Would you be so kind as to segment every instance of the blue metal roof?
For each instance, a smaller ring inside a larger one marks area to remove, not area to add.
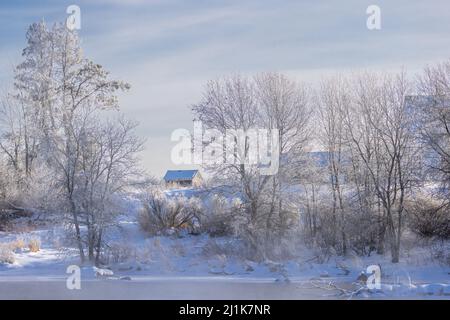
[[[174,181],[189,180],[194,178],[194,177],[198,172],[198,170],[168,170],[165,175],[164,178],[165,181]]]

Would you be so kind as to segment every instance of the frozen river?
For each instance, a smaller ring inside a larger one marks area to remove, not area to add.
[[[82,281],[80,290],[67,290],[65,279],[8,279],[2,278],[0,282],[0,299],[195,299],[243,299],[322,299],[331,298],[332,292],[297,283],[255,282],[226,281],[191,279],[176,279],[170,280],[148,279],[116,280],[88,280]]]

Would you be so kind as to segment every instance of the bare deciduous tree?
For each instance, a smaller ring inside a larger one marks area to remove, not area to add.
[[[367,75],[357,79],[355,109],[358,114],[347,120],[348,128],[352,141],[371,178],[377,196],[381,203],[384,210],[386,227],[389,236],[391,253],[393,262],[399,262],[401,237],[403,224],[405,198],[412,184],[416,167],[417,154],[411,130],[411,123],[412,117],[408,116],[405,99],[409,93],[410,88],[404,73],[380,79]],[[368,141],[376,146],[369,151],[365,146]],[[375,95],[368,99],[367,92],[375,89]],[[359,121],[360,125],[355,126],[355,121]],[[358,133],[354,127],[362,129]]]

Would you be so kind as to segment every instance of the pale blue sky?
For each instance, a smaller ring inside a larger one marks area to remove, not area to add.
[[[65,21],[67,5],[74,4],[80,6],[82,23],[80,32],[86,56],[103,65],[116,77],[131,83],[132,89],[121,97],[122,111],[140,122],[139,134],[147,138],[147,149],[143,154],[143,163],[150,172],[160,177],[166,169],[177,169],[170,161],[170,151],[174,143],[170,142],[170,133],[177,128],[192,128],[189,106],[200,99],[204,83],[209,79],[238,72],[252,74],[262,71],[282,71],[299,80],[314,84],[323,76],[340,72],[350,72],[364,69],[379,70],[397,70],[403,66],[412,74],[427,64],[450,58],[450,0],[413,1],[401,0],[377,1],[373,0],[309,1],[242,0],[238,1],[193,0],[189,1],[155,0],[22,1],[1,1],[0,3],[0,87],[5,88],[11,83],[11,66],[21,61],[20,55],[25,43],[25,32],[28,25],[43,18],[48,22]],[[371,3],[381,7],[382,30],[370,32],[366,27],[366,9]]]

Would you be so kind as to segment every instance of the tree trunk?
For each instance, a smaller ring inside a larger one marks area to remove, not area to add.
[[[81,263],[84,263],[85,259],[85,256],[82,241],[80,229],[79,225],[78,216],[76,212],[75,204],[74,204],[73,200],[70,200],[71,204],[72,217],[73,217],[76,234],[76,238],[77,244],[79,250]]]

